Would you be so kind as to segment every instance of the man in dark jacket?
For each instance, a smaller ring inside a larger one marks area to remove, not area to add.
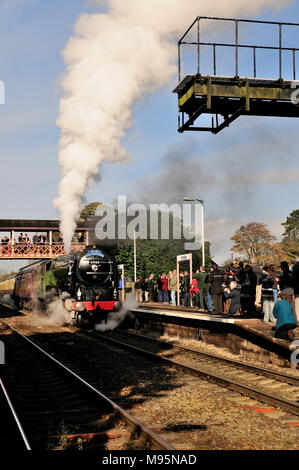
[[[282,291],[287,288],[294,288],[294,282],[292,274],[289,269],[289,266],[287,262],[286,261],[282,261],[280,264],[280,265],[282,272],[282,273],[279,277],[279,281],[280,291]]]
[[[247,264],[245,267],[240,279],[242,298],[241,297],[242,311],[244,313],[251,314],[256,313],[255,304],[256,288],[257,280],[256,276],[253,271],[251,266]]]
[[[190,286],[190,277],[188,271],[185,271],[181,281],[181,290],[184,301],[184,305],[185,307],[189,307],[190,305],[190,296],[189,292]]]
[[[200,266],[200,269],[196,271],[196,272],[193,277],[197,280],[197,286],[199,290],[200,305],[199,303],[199,305],[200,309],[204,310],[208,308],[208,293],[209,287],[207,283],[206,284],[206,279],[208,275],[206,271],[204,266]]]
[[[149,302],[154,302],[155,296],[155,280],[154,275],[155,274],[151,273],[148,280],[148,284],[149,298]]]
[[[227,299],[231,299],[231,301],[228,313],[231,315],[234,315],[240,312],[241,306],[241,286],[238,285],[236,281],[232,281],[230,282],[230,286],[229,288],[225,288],[224,293],[224,297]]]
[[[223,289],[222,285],[224,282],[224,272],[216,265],[214,265],[214,269],[209,275],[207,280],[211,284],[210,288],[213,300],[213,305],[215,310],[214,314],[222,314],[223,312]]]

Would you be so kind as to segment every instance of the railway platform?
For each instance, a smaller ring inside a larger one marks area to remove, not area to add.
[[[238,354],[246,358],[287,367],[296,367],[291,358],[292,354],[299,346],[299,327],[293,330],[295,335],[294,342],[274,338],[273,323],[266,324],[260,318],[244,318],[240,316],[220,315],[211,314],[194,308],[180,307],[175,307],[166,304],[142,303],[133,312],[136,319],[136,327],[140,329],[155,328],[161,333],[176,336],[199,339],[216,346],[225,348],[234,354]],[[298,339],[298,346],[294,343]]]

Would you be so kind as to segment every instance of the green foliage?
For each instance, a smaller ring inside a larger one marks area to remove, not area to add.
[[[176,256],[187,253],[187,252],[184,248],[184,243],[180,240],[136,240],[136,253],[137,275],[141,275],[147,278],[152,272],[156,276],[160,273],[167,272],[176,268]],[[116,257],[117,262],[125,265],[125,272],[128,280],[134,280],[134,253],[133,242],[119,247]],[[201,250],[192,251],[193,257],[193,269],[198,268],[201,264],[202,255]],[[209,252],[209,243],[205,243],[205,253],[208,267],[211,260]]]
[[[299,209],[291,212],[291,214],[287,217],[286,222],[281,223],[283,227],[284,225],[285,230],[283,234],[282,245],[284,250],[289,257],[294,258],[299,257]]]

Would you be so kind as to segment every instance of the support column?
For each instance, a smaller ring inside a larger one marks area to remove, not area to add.
[[[52,254],[52,238],[53,240],[52,235],[52,230],[50,230],[49,233],[49,252],[51,256]]]
[[[14,241],[15,233],[14,228],[11,232],[11,244],[12,256],[14,253]]]

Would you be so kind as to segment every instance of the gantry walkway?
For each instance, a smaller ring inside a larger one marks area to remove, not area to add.
[[[299,50],[294,44],[299,45],[299,24],[209,17],[197,17],[196,19],[178,42],[178,76],[179,82],[174,92],[178,94],[178,131],[206,131],[216,134],[229,125],[241,115],[254,116],[299,117],[299,83],[296,79],[297,72],[296,56]],[[195,72],[182,77],[182,69],[190,68],[190,46],[196,49],[197,64]],[[224,38],[223,42],[206,41],[201,38],[207,36],[207,31],[212,32],[212,36],[219,30]],[[202,115],[211,115],[211,126],[199,126],[194,123]],[[187,57],[183,62],[182,46],[189,47]],[[243,42],[241,38],[248,39],[248,35],[257,38],[250,44]],[[224,41],[233,36],[234,40]],[[274,43],[270,45],[273,37]],[[210,28],[206,28],[208,22]]]

